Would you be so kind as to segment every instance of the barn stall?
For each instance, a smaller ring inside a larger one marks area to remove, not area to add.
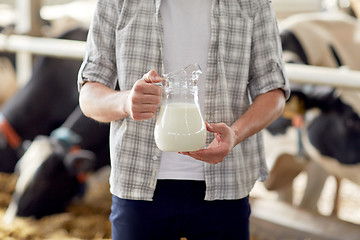
[[[336,237],[346,232],[350,235],[348,239],[357,239],[351,237],[359,235],[360,214],[359,205],[360,187],[348,181],[343,181],[340,194],[340,207],[339,218],[330,217],[322,218],[330,215],[333,202],[330,200],[333,198],[336,185],[333,178],[329,177],[319,203],[321,214],[312,213],[278,202],[276,194],[268,191],[259,183],[252,192],[252,204],[253,208],[252,225],[252,234],[254,239],[303,239],[307,237],[314,237],[314,239],[341,239]],[[108,219],[111,201],[106,180],[106,168],[104,171],[93,175],[89,181],[89,190],[83,199],[75,199],[64,213],[54,215],[37,220],[30,218],[16,218],[12,224],[0,224],[0,238],[13,239],[106,239],[110,238],[110,225]],[[52,42],[53,39],[40,43],[43,39],[31,36],[12,35],[12,36],[0,39],[3,47],[10,51],[20,51],[26,54],[30,52],[35,54],[54,55],[54,51],[58,51],[64,55],[60,57],[81,58],[84,47],[83,42],[68,42]],[[337,87],[359,88],[359,72],[346,69],[338,70],[333,70],[316,67],[308,67],[293,65],[286,65],[289,78],[292,82],[306,83],[327,85],[332,84]],[[9,203],[17,179],[16,175],[0,174],[1,197],[0,201],[1,207],[0,217],[2,217]],[[299,202],[306,184],[306,174],[298,175],[295,184],[295,202]],[[308,8],[302,11],[312,11],[321,9],[320,1],[309,1]],[[332,238],[327,235],[326,230],[330,223],[333,227]],[[284,8],[281,16],[288,16],[289,9]],[[317,229],[309,227],[312,223],[320,222],[324,223],[316,225]],[[300,220],[305,226],[300,229],[297,225]],[[274,1],[275,6],[286,1]],[[55,45],[64,47],[61,51]],[[18,77],[24,79],[19,81],[26,81],[27,77]],[[25,64],[32,63],[26,60]],[[41,47],[36,47],[39,42]],[[73,51],[67,51],[73,47]],[[29,59],[24,57],[18,59]],[[75,54],[66,53],[71,52]]]

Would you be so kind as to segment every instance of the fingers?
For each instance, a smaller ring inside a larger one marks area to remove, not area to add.
[[[215,147],[208,147],[208,148],[197,151],[191,152],[178,152],[181,154],[186,155],[198,160],[212,164],[216,164],[222,162],[228,153],[227,149],[223,146],[217,146]]]
[[[154,70],[152,70],[145,74],[144,74],[142,78],[138,81],[136,83],[134,87],[136,88],[135,91],[143,94],[147,94],[159,96],[161,95],[161,88],[158,86],[162,85],[160,84],[163,80],[163,78],[159,76],[157,72]]]
[[[160,83],[164,79],[159,76],[155,70],[152,70],[147,73],[139,80],[134,85],[133,89],[135,93],[134,97],[136,98],[134,102],[140,102],[146,104],[158,104],[160,100],[161,94],[161,88],[153,83]]]
[[[154,103],[140,103],[134,102],[131,98],[129,101],[129,114],[134,120],[138,121],[142,121],[148,119],[152,119],[155,115],[158,108],[158,104]]]
[[[158,106],[161,100],[161,88],[155,83],[159,83],[164,80],[158,75],[156,71],[151,70],[135,83],[129,95],[128,100],[128,107],[130,115],[134,120],[140,121],[153,118],[158,108]]]
[[[133,93],[131,97],[131,100],[133,104],[154,104],[156,105],[160,103],[161,99],[161,88],[157,86],[150,84],[146,83],[144,84],[138,83],[140,84],[136,84],[133,88]]]
[[[140,121],[153,118],[158,108],[159,104],[161,100],[160,95],[154,94],[143,93],[135,91],[131,94],[130,93],[129,99],[128,99],[130,112],[131,117],[135,120]]]

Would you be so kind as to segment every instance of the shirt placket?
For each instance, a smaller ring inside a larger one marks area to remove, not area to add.
[[[211,36],[209,52],[208,56],[206,85],[205,104],[205,120],[211,123],[215,122],[213,109],[216,104],[216,97],[215,99],[217,77],[218,56],[217,47],[218,43],[219,25],[218,13],[219,9],[219,0],[213,0],[211,10]],[[215,189],[215,168],[213,165],[204,163],[205,178],[206,186],[206,190],[205,199],[207,200],[214,199]],[[207,141],[209,144],[213,139],[213,135],[209,133]]]
[[[162,75],[164,73],[163,54],[163,33],[162,28],[161,17],[160,12],[161,0],[154,0],[155,7],[155,11],[154,16],[156,25],[158,40],[160,44],[161,64],[161,72],[158,74]],[[154,191],[156,187],[159,170],[161,156],[161,152],[158,148],[154,148],[152,152],[152,155],[151,159],[152,163],[151,165],[152,167],[150,184],[150,188]]]

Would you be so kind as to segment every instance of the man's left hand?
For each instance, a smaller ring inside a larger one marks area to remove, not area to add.
[[[212,124],[206,123],[207,130],[214,133],[215,137],[214,139],[206,149],[202,149],[197,151],[187,152],[180,152],[180,153],[205,162],[212,164],[216,164],[222,162],[225,158],[230,152],[236,144],[236,139],[235,132],[229,126],[224,123]]]

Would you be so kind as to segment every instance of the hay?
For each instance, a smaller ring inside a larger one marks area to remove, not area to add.
[[[108,218],[110,213],[111,199],[111,195],[109,192],[109,186],[107,182],[97,182],[92,184],[89,183],[90,187],[88,192],[84,198],[75,200],[67,209],[64,213],[51,215],[37,220],[33,218],[22,218],[18,217],[10,224],[0,223],[0,239],[14,240],[21,239],[29,240],[48,239],[111,239],[111,226]],[[15,175],[0,173],[0,221],[2,220],[14,189],[17,177]]]

